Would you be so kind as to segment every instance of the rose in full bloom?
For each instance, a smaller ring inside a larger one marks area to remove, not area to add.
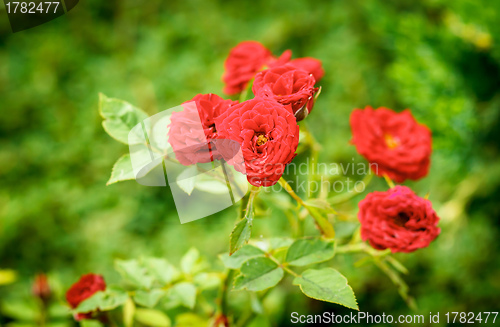
[[[405,186],[399,186],[399,185],[385,192],[374,192],[367,195],[366,198],[359,203],[359,210],[358,217],[361,224],[361,236],[363,240],[368,240],[372,247],[381,250],[388,248],[393,252],[411,252],[421,248],[427,247],[439,234],[441,229],[437,227],[439,219],[432,207],[431,201],[418,197],[412,190]]]
[[[242,91],[246,88],[249,81],[254,78],[255,74],[267,66],[274,65],[280,65],[290,60],[291,55],[291,51],[285,51],[279,58],[275,58],[270,51],[260,43],[255,41],[245,41],[240,43],[230,51],[229,55],[225,62],[225,72],[223,76],[223,80],[225,84],[224,91],[227,94],[236,94]]]
[[[303,58],[299,58],[291,60],[288,64],[292,65],[293,66],[298,69],[302,69],[310,74],[312,74],[316,81],[317,82],[319,82],[324,75],[324,70],[323,70],[321,61],[317,59],[310,57],[305,57]]]
[[[287,64],[267,69],[261,72],[256,75],[252,90],[255,96],[272,99],[288,107],[294,114],[299,121],[306,117],[312,109],[314,102],[314,95],[319,89],[314,87],[315,81],[314,77],[302,69],[298,69],[291,65]]]
[[[294,157],[298,145],[299,133],[299,127],[293,114],[282,105],[273,100],[256,97],[256,98],[246,101],[234,106],[228,111],[217,118],[216,122],[219,128],[219,138],[233,141],[239,144],[245,167],[238,166],[238,158],[233,158],[234,152],[227,154],[228,147],[218,145],[223,157],[239,171],[247,174],[247,179],[253,186],[273,186],[283,174],[286,165],[291,162]]]
[[[82,276],[75,284],[73,284],[66,294],[66,299],[70,306],[74,309],[78,307],[80,303],[89,298],[94,294],[99,291],[104,291],[106,288],[106,284],[102,276],[100,275],[90,273]],[[74,315],[77,321],[84,319],[88,319],[92,317],[92,312],[87,313],[82,313]]]
[[[226,100],[214,94],[198,94],[192,100],[188,101],[183,104],[183,111],[172,113],[170,127],[168,133],[168,140],[172,147],[177,159],[181,164],[186,165],[209,162],[219,158],[218,154],[211,141],[217,137],[217,128],[215,122],[215,118],[232,106],[238,103],[238,101]]]
[[[356,109],[351,114],[350,121],[353,137],[352,142],[356,147],[357,151],[371,163],[376,165],[369,165],[375,173],[380,176],[386,175],[400,184],[407,179],[416,180],[427,175],[429,168],[432,149],[432,139],[430,130],[416,121],[409,110],[398,113],[383,107],[376,109],[367,106],[364,110]]]

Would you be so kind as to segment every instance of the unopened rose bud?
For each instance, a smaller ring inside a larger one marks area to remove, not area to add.
[[[39,298],[44,302],[48,301],[51,295],[51,290],[48,281],[47,276],[44,274],[38,274],[37,276],[36,274],[32,287],[32,291],[33,295]]]

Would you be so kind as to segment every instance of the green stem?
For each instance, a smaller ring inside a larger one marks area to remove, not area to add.
[[[318,227],[323,235],[328,238],[335,238],[335,233],[333,227],[327,219],[320,215],[317,209],[307,204],[295,193],[291,187],[282,176],[279,181],[280,184],[291,197],[295,200],[308,211],[315,221]]]
[[[394,182],[385,174],[383,176],[385,180],[389,187],[390,188],[394,188],[395,186]]]

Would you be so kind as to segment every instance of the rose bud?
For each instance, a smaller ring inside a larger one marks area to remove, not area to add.
[[[73,310],[78,307],[80,303],[89,298],[93,295],[99,291],[104,291],[106,288],[106,284],[102,276],[100,275],[90,273],[82,276],[77,282],[73,284],[66,294],[66,300],[70,305]],[[89,319],[93,317],[94,312],[89,312],[87,313],[79,313],[74,316],[75,320],[79,321],[85,319]]]
[[[44,274],[37,274],[32,285],[32,292],[34,296],[40,299],[45,303],[48,301],[51,295],[51,290],[48,281],[47,276]]]
[[[418,197],[412,190],[405,186],[399,186],[399,185],[385,192],[377,192],[369,193],[364,200],[359,203],[359,209],[358,218],[361,224],[361,236],[363,240],[368,240],[371,246],[376,249],[381,250],[389,248],[393,252],[411,252],[421,248],[427,247],[439,234],[441,229],[437,227],[439,219],[432,207],[431,201]]]
[[[288,64],[271,68],[261,72],[256,75],[252,90],[255,96],[272,99],[288,107],[299,121],[303,119],[309,114],[313,107],[314,103],[314,95],[319,89],[314,87],[315,81],[314,77],[310,74],[303,70],[297,69],[291,65]]]
[[[192,100],[188,101],[183,104],[183,111],[172,113],[168,134],[168,141],[171,145],[178,161],[184,165],[189,165],[199,163],[207,163],[219,158],[213,143],[211,141],[217,137],[217,128],[215,124],[215,118],[232,106],[238,103],[238,101],[226,100],[214,94],[198,94]]]
[[[255,75],[259,71],[270,65],[281,65],[290,60],[291,55],[291,51],[285,51],[280,58],[273,57],[272,53],[260,43],[255,41],[245,41],[240,43],[230,51],[229,55],[225,62],[225,72],[223,76],[223,80],[225,84],[224,93],[229,94],[236,94],[241,92],[247,87],[248,83]]]
[[[277,182],[284,172],[285,167],[295,157],[299,136],[299,127],[293,114],[289,110],[274,100],[257,97],[234,106],[215,120],[219,130],[219,138],[216,142],[227,140],[236,141],[240,146],[243,159],[233,157],[236,151],[230,151],[226,154],[226,150],[231,150],[230,146],[217,146],[225,160],[237,170],[247,175],[247,179],[253,186],[272,186]],[[238,162],[244,162],[244,167],[238,166]]]
[[[432,139],[430,130],[424,125],[419,124],[414,118],[409,110],[398,113],[382,107],[375,110],[367,106],[364,110],[356,109],[351,113],[350,122],[353,136],[352,141],[358,152],[370,162],[376,165],[369,165],[378,176],[386,175],[396,182],[401,183],[407,179],[418,180],[428,174],[432,149]]]

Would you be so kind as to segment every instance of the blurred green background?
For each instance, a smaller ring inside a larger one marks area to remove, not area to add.
[[[223,63],[230,49],[243,40],[259,40],[276,55],[289,48],[295,57],[312,56],[322,60],[326,74],[320,84],[324,89],[307,123],[322,146],[320,160],[324,162],[363,162],[350,141],[349,115],[353,108],[385,106],[397,110],[411,108],[418,121],[427,124],[434,132],[431,174],[421,181],[408,183],[421,197],[427,193],[441,219],[442,235],[426,249],[395,256],[412,271],[405,277],[422,313],[457,311],[500,311],[500,207],[497,202],[500,192],[500,46],[500,2],[483,0],[436,0],[294,1],[260,0],[249,1],[195,0],[178,1],[85,0],[67,14],[46,24],[13,34],[3,7],[0,14],[0,269],[16,270],[17,282],[0,287],[0,325],[12,320],[3,308],[20,299],[29,302],[31,284],[36,273],[46,272],[61,301],[64,291],[85,272],[102,273],[110,283],[118,278],[112,267],[114,258],[133,258],[149,255],[168,257],[174,263],[189,247],[196,246],[215,268],[222,266],[215,255],[228,250],[228,239],[236,214],[236,208],[181,226],[168,188],[144,187],[132,181],[106,186],[113,163],[128,149],[105,134],[98,112],[98,92],[128,101],[152,114],[177,105],[199,93],[222,93]],[[411,314],[390,280],[372,265],[353,267],[358,258],[339,254],[331,263],[350,280],[362,312],[394,314]],[[350,312],[343,308],[306,298],[287,280],[269,296],[268,314],[255,325],[287,326],[292,313]],[[289,236],[288,220],[274,211],[255,222],[253,236]],[[385,189],[384,181],[375,181],[369,189]],[[347,205],[345,210],[354,210],[362,195]]]

